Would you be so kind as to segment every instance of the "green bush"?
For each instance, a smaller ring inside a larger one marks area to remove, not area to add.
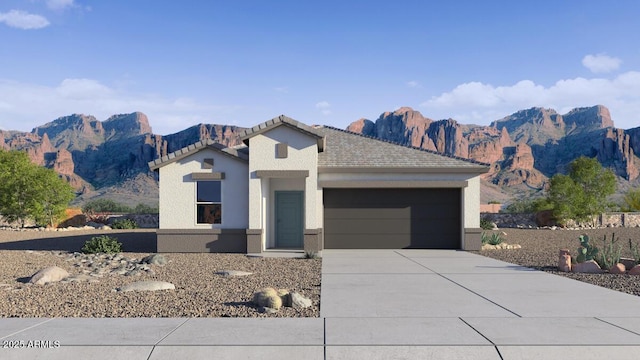
[[[131,213],[132,209],[124,204],[118,203],[110,199],[101,198],[101,199],[92,200],[86,203],[82,208],[83,213],[87,214],[96,213]]]
[[[135,220],[126,218],[124,219],[115,220],[111,225],[111,228],[116,229],[134,229],[138,228],[138,225]]]
[[[499,234],[495,233],[490,235],[484,232],[483,232],[481,236],[481,238],[482,244],[497,245],[501,244],[504,240]]]
[[[489,219],[485,218],[481,218],[480,221],[480,227],[484,230],[491,230],[493,229],[493,225],[491,221]]]
[[[522,214],[530,214],[545,210],[552,210],[552,205],[548,203],[547,198],[537,198],[535,199],[523,199],[517,200],[504,208],[501,212],[505,213]]]
[[[93,237],[85,243],[82,249],[82,252],[87,254],[100,253],[117,253],[122,252],[121,243],[117,241],[117,238],[112,237],[105,235]]]

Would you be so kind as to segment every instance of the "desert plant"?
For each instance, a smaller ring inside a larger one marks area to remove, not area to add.
[[[481,238],[482,244],[497,245],[501,244],[504,240],[499,234],[495,233],[490,235],[484,232],[483,232],[481,236]]]
[[[576,258],[576,262],[580,263],[591,260],[594,260],[598,254],[599,250],[595,245],[590,244],[589,237],[585,234],[579,236],[580,246],[578,249],[578,255]]]
[[[91,254],[92,253],[117,253],[122,252],[121,243],[117,241],[117,238],[112,237],[105,235],[93,237],[92,236],[91,240],[86,241],[82,249],[83,253]]]
[[[318,258],[318,254],[314,251],[305,251],[304,258],[307,259],[316,259]]]
[[[123,219],[115,220],[110,226],[114,229],[134,229],[138,228],[138,225],[136,221],[132,219],[125,218]]]
[[[608,270],[620,261],[621,254],[622,250],[622,245],[616,244],[615,233],[613,233],[610,242],[607,242],[607,236],[605,235],[603,239],[603,246],[602,251],[595,259],[598,264],[603,269]]]
[[[480,227],[484,230],[489,230],[493,229],[493,223],[487,218],[486,217],[482,217],[480,220]]]
[[[631,253],[633,258],[636,265],[640,263],[640,246],[638,242],[634,242],[633,243],[631,239],[629,239],[629,243],[630,253]]]

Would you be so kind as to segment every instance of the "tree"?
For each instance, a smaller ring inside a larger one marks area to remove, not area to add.
[[[616,178],[611,170],[603,168],[595,158],[588,158],[583,156],[573,161],[570,165],[570,170],[568,175],[557,174],[551,178],[548,199],[553,209],[554,216],[561,221],[571,219],[583,221],[594,215],[605,211],[607,206],[606,198],[616,191]]]
[[[27,219],[33,219],[39,224],[47,223],[52,224],[62,213],[74,195],[73,190],[67,182],[59,178],[53,170],[43,168],[31,162],[26,152],[0,150],[0,214],[8,221],[18,221],[23,228]]]
[[[625,194],[623,199],[625,204],[622,210],[630,212],[635,211],[639,211],[640,209],[640,189],[631,189]]]

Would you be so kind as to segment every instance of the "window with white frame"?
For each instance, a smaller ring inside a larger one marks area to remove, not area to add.
[[[197,224],[221,224],[222,213],[221,194],[221,181],[197,181],[197,197],[196,202],[197,212]]]

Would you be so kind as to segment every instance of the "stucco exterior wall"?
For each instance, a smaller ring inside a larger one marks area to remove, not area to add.
[[[274,184],[278,185],[278,180],[257,177],[255,171],[275,170],[290,171],[307,170],[310,176],[298,179],[304,183],[305,195],[304,199],[305,209],[305,228],[318,228],[318,218],[322,218],[322,212],[318,213],[317,176],[317,162],[318,154],[317,139],[286,126],[282,125],[260,134],[254,136],[249,139],[250,154],[249,167],[249,201],[252,205],[249,209],[249,228],[254,229],[264,229],[269,231],[263,232],[263,244],[269,236],[271,223],[268,217],[270,206],[269,198]],[[288,144],[287,158],[276,158],[276,146],[279,142]]]
[[[468,180],[468,186],[463,191],[463,196],[464,202],[463,206],[464,210],[464,228],[480,228],[480,177],[476,176]]]
[[[159,168],[159,208],[160,214],[159,229],[246,229],[248,225],[248,164],[212,149],[204,149],[185,158]],[[208,172],[222,172],[226,174],[222,181],[222,224],[196,224],[196,182],[190,177],[193,172],[199,173]],[[214,158],[214,169],[203,169],[202,164],[205,158]]]

